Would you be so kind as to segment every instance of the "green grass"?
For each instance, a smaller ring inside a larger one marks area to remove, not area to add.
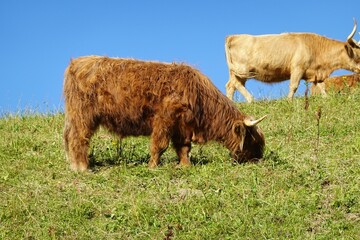
[[[43,115],[4,116],[0,120],[0,239],[360,239],[360,90],[350,95],[333,95],[326,98],[310,98],[309,110],[305,110],[303,97],[292,100],[260,101],[253,104],[239,104],[239,108],[245,113],[258,117],[268,113],[269,117],[260,124],[266,136],[266,151],[264,159],[260,163],[235,164],[231,161],[227,150],[215,142],[202,146],[194,145],[192,152],[193,167],[178,169],[176,157],[171,147],[163,156],[161,166],[153,171],[147,168],[149,138],[129,138],[119,143],[116,138],[102,130],[93,138],[91,147],[92,171],[80,174],[71,172],[65,159],[62,141],[63,114]],[[319,107],[322,113],[319,123],[319,138],[316,114]]]

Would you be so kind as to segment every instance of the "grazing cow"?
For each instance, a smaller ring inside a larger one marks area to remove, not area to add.
[[[230,76],[226,86],[226,93],[228,98],[232,99],[236,88],[245,98],[249,102],[253,102],[253,96],[245,89],[245,83],[248,79],[253,78],[266,83],[271,83],[278,82],[290,79],[290,84],[288,98],[292,98],[297,89],[301,79],[311,82],[320,87],[322,93],[326,95],[323,82],[332,72],[338,69],[344,69],[358,73],[360,73],[360,44],[353,40],[357,25],[354,18],[354,26],[353,30],[348,37],[346,42],[342,42],[311,33],[287,33],[272,35],[262,35],[258,36],[246,35],[232,35],[227,37],[225,45],[226,58],[229,69]]]
[[[349,89],[354,88],[360,83],[360,74],[351,74],[349,75],[337,76],[328,78],[324,80],[326,93],[327,92],[332,91],[341,92],[345,89]],[[312,95],[316,95],[321,93],[321,91],[318,86],[313,84],[311,87],[311,93]]]
[[[182,165],[190,165],[189,154],[191,147],[191,141],[204,142],[212,140],[220,142],[229,149],[234,159],[240,162],[262,158],[265,141],[261,129],[256,126],[264,117],[257,120],[253,120],[240,112],[234,104],[214,86],[210,80],[198,71],[184,64],[172,64],[95,56],[87,56],[72,60],[65,72],[64,88],[65,106],[65,116],[64,139],[66,153],[73,170],[83,171],[88,168],[88,161],[87,154],[90,138],[100,125],[122,137],[131,136],[150,135],[151,139],[149,168],[158,166],[160,157],[167,148],[171,140]]]

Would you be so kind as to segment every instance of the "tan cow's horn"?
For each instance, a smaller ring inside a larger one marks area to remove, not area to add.
[[[348,37],[347,36],[347,41],[348,41],[353,38],[354,35],[356,31],[357,27],[357,23],[355,17],[354,20],[354,26],[352,31]]]
[[[267,117],[267,115],[264,116],[256,120],[252,120],[249,118],[248,117],[244,119],[244,124],[249,127],[252,127],[256,125],[261,122],[261,121]]]

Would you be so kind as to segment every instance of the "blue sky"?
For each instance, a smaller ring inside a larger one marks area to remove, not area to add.
[[[63,106],[62,91],[63,73],[70,59],[85,55],[104,55],[112,57],[124,57],[171,62],[185,62],[199,69],[210,78],[221,91],[225,93],[225,85],[228,79],[228,70],[226,65],[224,49],[224,40],[227,35],[239,33],[260,34],[291,32],[313,32],[332,38],[345,41],[353,26],[353,16],[360,22],[360,0],[326,1],[267,1],[252,0],[248,1],[216,1],[212,0],[206,1],[187,0],[177,1],[154,0],[148,1],[125,0],[121,1],[99,0],[64,0],[60,1],[50,0],[38,1],[2,0],[0,4],[0,113],[19,112],[30,109],[34,111],[61,111]],[[286,96],[288,91],[288,81],[281,84],[267,85],[254,80],[247,81],[247,87],[256,98],[274,98]],[[305,86],[303,82],[298,91],[298,95],[303,95]],[[245,101],[238,93],[235,97],[240,101]],[[335,75],[346,73],[338,70]],[[360,40],[360,35],[356,34],[355,39]]]

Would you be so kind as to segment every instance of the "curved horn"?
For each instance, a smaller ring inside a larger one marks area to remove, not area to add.
[[[354,26],[352,31],[348,37],[347,36],[347,41],[348,41],[353,38],[354,35],[356,31],[357,27],[357,23],[355,17],[354,20]]]
[[[261,121],[267,117],[267,115],[264,116],[256,120],[252,120],[248,117],[247,116],[244,120],[244,124],[249,127],[252,127],[256,125],[261,122]]]

